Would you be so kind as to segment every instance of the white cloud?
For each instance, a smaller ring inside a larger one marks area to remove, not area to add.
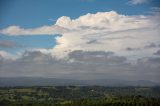
[[[129,4],[130,3],[134,5],[141,4],[149,2],[149,0],[130,0]]]
[[[53,26],[43,26],[38,28],[28,29],[21,28],[20,26],[10,26],[4,29],[0,30],[1,35],[2,34],[9,35],[13,35],[17,36],[22,35],[20,36],[27,35],[45,35],[43,34],[48,35],[59,34],[64,32],[68,30],[64,28],[56,25],[51,25]]]
[[[1,58],[14,60],[18,57],[16,56],[11,54],[5,51],[0,50],[0,60]]]
[[[79,30],[88,29],[98,31],[95,29],[99,29],[103,30],[104,29],[108,31],[116,31],[130,29],[136,28],[140,28],[146,26],[148,26],[148,21],[145,16],[127,16],[119,14],[118,13],[114,11],[109,11],[111,12],[99,12],[95,14],[91,14],[89,13],[85,15],[79,17],[79,18],[71,20],[70,17],[63,16],[58,19],[56,23],[56,25],[69,29],[75,30]],[[129,25],[129,29],[128,27]],[[85,31],[86,33],[86,30]]]
[[[95,14],[88,14],[81,16],[76,19],[70,19],[70,17],[66,17],[66,16],[61,17],[57,20],[56,25],[61,26],[65,28],[70,30],[69,32],[61,34],[63,35],[61,36],[57,36],[56,40],[58,44],[53,49],[53,54],[59,57],[62,57],[66,55],[70,52],[75,50],[94,51],[112,51],[121,55],[127,54],[125,50],[126,50],[127,47],[136,48],[142,48],[146,45],[153,42],[157,43],[160,42],[159,32],[160,26],[159,28],[158,22],[159,18],[156,17],[158,16],[145,16],[141,15],[135,16],[128,16],[119,14],[114,11],[109,11],[111,12],[99,12]],[[142,54],[145,52],[139,51],[137,53],[142,56],[152,55],[153,49],[151,50],[150,48],[149,53],[148,51],[146,55]],[[94,43],[89,43],[87,42],[92,42],[90,41],[94,41]],[[133,55],[137,55],[135,51]]]
[[[56,24],[51,26],[43,26],[38,28],[30,29],[24,29],[17,26],[11,26],[0,31],[1,33],[9,35],[30,35],[49,34],[58,33],[56,34],[61,34],[63,36],[58,36],[55,38],[57,43],[53,49],[45,50],[46,49],[42,49],[40,50],[44,53],[52,53],[52,55],[61,58],[67,57],[68,53],[69,53],[76,50],[93,51],[112,51],[119,55],[135,56],[139,57],[148,56],[152,55],[158,48],[150,49],[150,48],[143,50],[144,49],[139,49],[139,51],[135,51],[129,54],[126,48],[143,48],[147,45],[153,43],[158,44],[160,41],[159,32],[160,34],[159,15],[155,14],[152,16],[149,15],[147,16],[142,15],[130,16],[119,14],[118,13],[114,11],[109,11],[111,12],[100,12],[93,14],[89,13],[85,15],[79,17],[75,19],[71,19],[70,17],[64,16],[61,17],[57,19]]]

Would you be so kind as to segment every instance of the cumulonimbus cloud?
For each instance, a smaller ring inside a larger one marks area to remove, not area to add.
[[[55,24],[51,26],[44,26],[36,28],[30,29],[26,29],[16,26],[10,26],[7,28],[0,30],[0,33],[12,36],[13,35],[17,36],[24,35],[34,35],[49,34],[47,35],[56,34],[60,34],[63,36],[59,36],[55,37],[57,45],[54,46],[52,50],[48,50],[55,56],[59,58],[62,58],[66,56],[71,52],[76,50],[91,51],[111,51],[119,54],[120,55],[128,55],[128,50],[127,52],[126,48],[144,48],[144,46],[153,43],[158,44],[158,42],[160,42],[159,32],[160,34],[160,25],[158,24],[160,19],[159,14],[149,15],[143,16],[145,15],[135,15],[131,16],[120,14],[114,11],[109,11],[111,12],[98,12],[94,14],[89,13],[85,15],[83,15],[75,19],[71,19],[70,17],[64,16],[58,18]],[[140,49],[129,54],[132,55],[145,56],[153,54],[157,49],[158,48],[149,48],[144,50]],[[46,50],[41,50],[44,51]]]
[[[57,44],[53,49],[54,54],[57,54],[58,57],[62,56],[62,57],[69,52],[76,50],[93,51],[112,51],[121,54],[125,55],[129,53],[125,51],[127,47],[134,48],[144,48],[144,46],[154,42],[154,43],[158,43],[160,41],[159,32],[160,27],[158,23],[159,19],[157,15],[151,16],[145,16],[141,15],[133,16],[121,15],[114,11],[109,11],[111,12],[99,12],[95,14],[88,14],[81,16],[76,19],[72,19],[69,17],[64,16],[59,18],[56,23],[56,25],[61,26],[65,28],[70,30],[70,32],[64,33],[63,32],[62,36],[56,38]],[[146,52],[145,56],[152,53],[153,52],[155,48],[153,49],[146,49],[145,53]],[[141,49],[142,52],[137,51],[138,55],[144,56],[144,51]],[[94,41],[94,43],[89,43],[87,42],[91,42]]]

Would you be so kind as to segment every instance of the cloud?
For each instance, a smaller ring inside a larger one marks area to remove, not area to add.
[[[55,36],[56,45],[50,49],[39,48],[39,49],[26,50],[26,51],[21,53],[17,53],[19,56],[14,56],[4,51],[0,51],[0,76],[4,77],[15,76],[32,76],[55,77],[59,78],[88,79],[100,78],[104,79],[107,78],[116,79],[139,80],[145,80],[160,81],[160,76],[159,72],[160,66],[159,49],[158,45],[160,41],[160,26],[159,22],[160,18],[159,12],[156,12],[156,14],[148,15],[135,15],[127,16],[129,15],[120,14],[114,11],[108,12],[98,12],[93,14],[89,13],[81,16],[75,19],[65,16],[58,18],[55,24],[50,26],[43,26],[36,28],[30,28],[26,29],[19,26],[10,26],[6,28],[0,30],[0,33],[5,35],[12,36],[17,36],[40,35],[45,34],[49,35],[58,34],[61,36]],[[0,41],[0,47],[12,47],[12,42]],[[133,4],[138,4],[143,3],[135,0]]]
[[[129,29],[128,27],[129,25],[131,29],[145,27],[143,26],[148,25],[148,23],[146,17],[142,16],[129,16],[121,15],[115,12],[115,11],[112,11],[108,12],[99,12],[95,14],[91,14],[89,13],[80,17],[76,19],[71,19],[70,17],[64,16],[58,18],[55,25],[47,26],[43,26],[36,28],[30,28],[28,29],[22,28],[19,26],[10,26],[6,28],[0,30],[0,33],[6,35],[16,35],[14,36],[23,35],[33,35],[50,34],[48,35],[55,34],[62,34],[70,32],[76,32],[79,30],[87,29],[88,31],[92,31],[92,32],[101,30],[104,31],[104,30],[111,31],[117,31]],[[84,33],[89,33],[86,31],[84,31]],[[135,24],[132,26],[133,22]]]
[[[142,49],[139,48],[133,48],[127,47],[126,50],[129,51],[137,51]]]
[[[109,52],[97,51],[91,51],[93,52],[89,51],[85,51],[77,50],[79,51],[74,51],[69,54],[69,58],[72,59],[74,60],[72,61],[80,62],[84,62],[85,65],[86,63],[89,64],[91,63],[92,65],[92,63],[96,64],[94,63],[99,64],[106,64],[108,63],[112,65],[115,64],[119,63],[120,64],[121,64],[126,61],[126,58],[125,57],[115,56],[113,52]]]
[[[79,18],[71,20],[70,17],[64,16],[61,17],[57,20],[56,25],[66,28],[74,30],[81,30],[85,29],[92,30],[101,29],[103,32],[103,29],[109,31],[117,31],[131,29],[141,28],[145,26],[146,24],[148,27],[148,21],[145,16],[129,16],[121,15],[114,11],[109,11],[111,12],[99,12],[95,14],[91,14],[89,13],[85,15],[79,17]],[[134,22],[134,26],[133,24]],[[129,29],[128,27],[129,25]],[[85,31],[86,33],[86,30]]]
[[[155,55],[160,55],[160,50],[158,50],[158,51],[153,54]]]
[[[124,56],[133,57],[131,56],[136,56],[136,58],[140,57],[144,57],[151,56],[156,49],[157,51],[157,47],[144,49],[145,46],[153,43],[158,44],[158,42],[160,42],[159,32],[160,34],[160,27],[159,23],[160,17],[159,19],[159,14],[145,15],[147,16],[141,15],[133,15],[131,16],[120,14],[114,11],[109,11],[111,12],[98,12],[94,14],[89,13],[81,16],[75,19],[71,19],[70,17],[64,16],[58,18],[55,24],[50,26],[44,26],[36,28],[30,29],[25,29],[18,26],[10,26],[6,28],[1,30],[0,33],[12,36],[29,35],[50,34],[48,35],[57,34],[61,35],[55,37],[56,43],[56,45],[51,49],[41,49],[41,51],[47,53],[51,53],[53,57],[59,58],[59,59],[67,57],[69,53],[76,50],[91,51],[111,51],[119,55]],[[137,49],[135,50],[131,50],[135,52],[130,53],[125,49],[128,48]],[[151,45],[149,46],[153,46],[155,45]]]
[[[60,58],[62,58],[68,54],[70,52],[75,50],[92,51],[111,51],[119,54],[120,55],[126,55],[129,53],[124,51],[129,47],[132,48],[139,48],[135,53],[130,55],[137,55],[137,51],[139,56],[147,56],[152,55],[154,50],[150,49],[144,54],[143,50],[142,49],[147,45],[153,42],[157,43],[158,42],[160,41],[159,32],[160,27],[158,23],[159,19],[157,15],[158,14],[151,16],[145,16],[141,15],[133,16],[121,15],[114,11],[109,11],[111,12],[99,12],[95,14],[91,14],[89,13],[85,15],[79,17],[75,19],[71,19],[70,17],[64,16],[61,17],[57,19],[56,25],[61,26],[71,31],[64,33],[60,36],[56,37],[56,40],[57,44],[53,49],[53,54]]]
[[[160,63],[160,58],[151,58],[153,57],[140,58],[135,62],[133,63],[129,61],[128,61],[127,57],[122,56],[118,56],[114,53],[112,52],[96,51],[97,52],[89,51],[83,51],[80,50],[76,51],[70,52],[69,57],[65,59],[58,59],[51,56],[51,54],[45,54],[39,51],[26,51],[22,53],[20,57],[15,60],[11,60],[3,58],[2,62],[0,64],[0,76],[5,77],[27,76],[50,77],[62,78],[79,79],[111,79],[130,80],[144,80],[159,81],[159,70],[160,66],[159,61]]]
[[[0,48],[12,48],[16,46],[18,45],[15,43],[16,42],[5,40],[0,40]]]
[[[128,3],[135,5],[140,4],[147,3],[151,0],[130,0],[130,2]]]
[[[129,51],[144,51],[146,48],[146,50],[153,49],[158,49],[158,45],[152,42],[153,43],[149,43],[145,45],[143,46],[145,47],[139,48],[135,48],[127,47],[126,50]]]
[[[10,26],[4,29],[0,30],[0,33],[6,35],[11,35],[9,36],[13,35],[16,36],[31,35],[47,35],[60,34],[68,30],[64,28],[56,25],[51,25],[53,26],[43,26],[38,28],[28,29],[21,28],[20,26]]]
[[[17,58],[17,56],[15,56],[5,51],[0,50],[0,54],[1,60],[3,58],[4,59],[8,59],[12,60]]]
[[[156,46],[156,44],[155,43],[151,43],[147,45],[143,48],[155,48]]]
[[[39,51],[25,51],[22,55],[22,56],[19,60],[23,61],[24,62],[34,62],[39,63],[43,62],[48,61],[53,58],[49,55],[44,54]]]

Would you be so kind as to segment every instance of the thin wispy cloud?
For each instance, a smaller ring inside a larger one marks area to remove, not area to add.
[[[142,4],[150,2],[152,0],[131,0],[127,3],[134,5]]]

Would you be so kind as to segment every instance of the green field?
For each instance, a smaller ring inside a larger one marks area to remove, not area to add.
[[[1,87],[0,90],[0,106],[160,106],[160,87],[113,87],[93,86],[54,86],[38,87],[34,86],[36,87]]]

